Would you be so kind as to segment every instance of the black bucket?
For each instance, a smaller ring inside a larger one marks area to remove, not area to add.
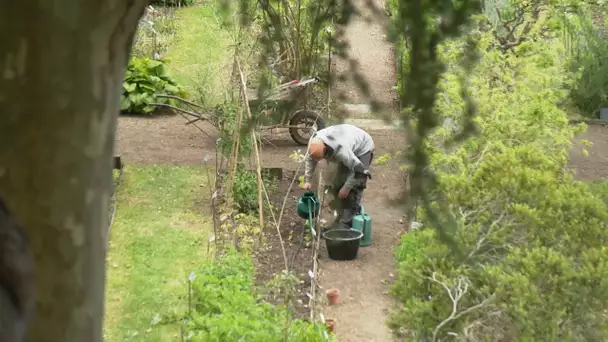
[[[352,229],[333,229],[335,230],[330,230],[323,233],[323,237],[325,240],[329,258],[333,260],[354,260],[357,256],[361,240],[363,236],[363,232]]]

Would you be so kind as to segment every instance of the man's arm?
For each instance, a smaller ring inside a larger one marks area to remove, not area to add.
[[[304,178],[306,183],[310,183],[315,170],[317,165],[317,162],[313,160],[311,156],[307,155],[305,158],[305,173]]]
[[[362,173],[365,171],[363,163],[356,156],[351,149],[345,149],[342,147],[336,152],[336,159],[346,166],[350,171],[345,183],[343,187],[347,189],[352,189],[356,183],[356,179],[355,176],[357,172]]]

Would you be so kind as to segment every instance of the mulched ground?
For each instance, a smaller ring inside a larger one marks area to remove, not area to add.
[[[284,242],[289,267],[299,278],[299,283],[296,287],[298,294],[294,304],[297,316],[301,318],[309,318],[309,311],[308,304],[311,281],[308,274],[312,267],[312,248],[305,246],[310,237],[310,230],[306,228],[304,220],[298,216],[296,211],[297,201],[302,192],[296,180],[292,189],[288,191],[293,176],[289,175],[283,179],[278,181],[276,189],[270,196],[270,200],[277,208],[276,212],[277,220],[284,197],[287,192],[288,196],[282,219],[280,234]],[[256,269],[256,279],[259,284],[264,284],[274,278],[286,268],[279,235],[270,215],[266,215],[265,219],[267,223],[264,248],[255,253],[254,262]]]

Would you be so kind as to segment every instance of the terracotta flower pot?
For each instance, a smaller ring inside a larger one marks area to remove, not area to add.
[[[328,299],[329,305],[334,305],[338,303],[338,298],[339,300],[340,293],[339,289],[329,289],[331,290],[327,290],[326,294]]]
[[[335,323],[335,319],[325,319],[325,324],[329,333],[333,333],[334,331]]]

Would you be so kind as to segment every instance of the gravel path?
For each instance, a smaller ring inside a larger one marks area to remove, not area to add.
[[[381,110],[371,113],[366,109],[345,108],[351,118],[391,116],[397,108],[397,91],[393,88],[396,84],[394,47],[388,40],[386,35],[388,22],[388,18],[383,14],[385,6],[383,0],[373,0],[374,5],[382,14],[375,14],[366,4],[367,0],[355,0],[354,4],[362,15],[351,19],[345,30],[344,38],[349,45],[348,54],[349,58],[356,61],[358,65],[357,71],[363,76],[369,87],[371,97],[365,97],[354,80],[348,61],[337,59],[332,67],[337,74],[345,76],[346,80],[337,84],[335,88],[334,96],[344,95],[344,104],[351,107],[355,107],[362,104],[369,104],[373,99],[381,106]],[[369,23],[366,18],[370,19]]]
[[[373,229],[373,245],[359,249],[359,257],[353,261],[332,261],[325,256],[320,263],[320,281],[324,289],[338,288],[341,292],[339,305],[326,307],[325,316],[336,319],[335,333],[341,342],[361,342],[365,341],[388,342],[393,339],[386,323],[392,304],[391,298],[386,294],[395,268],[393,261],[393,248],[406,227],[401,220],[403,210],[388,204],[389,200],[395,199],[401,194],[404,178],[397,165],[391,164],[379,167],[375,165],[372,171],[374,178],[368,183],[363,202],[366,213],[372,217]],[[372,117],[395,117],[397,93],[393,88],[396,82],[393,45],[386,39],[386,27],[389,18],[376,15],[370,23],[363,18],[372,15],[371,9],[366,8],[366,0],[355,0],[355,5],[363,16],[355,17],[345,28],[345,37],[350,46],[349,57],[357,61],[359,66],[358,71],[369,84],[371,98],[364,97],[350,74],[346,81],[336,85],[336,92],[346,95],[343,105],[349,113],[347,121],[371,132],[377,149],[376,157],[386,153],[394,153],[405,148],[405,135],[379,120],[361,119]],[[348,72],[348,63],[339,60],[334,68],[338,72]],[[381,109],[372,114],[366,105],[375,100]],[[379,0],[373,3],[384,14],[384,4]]]

